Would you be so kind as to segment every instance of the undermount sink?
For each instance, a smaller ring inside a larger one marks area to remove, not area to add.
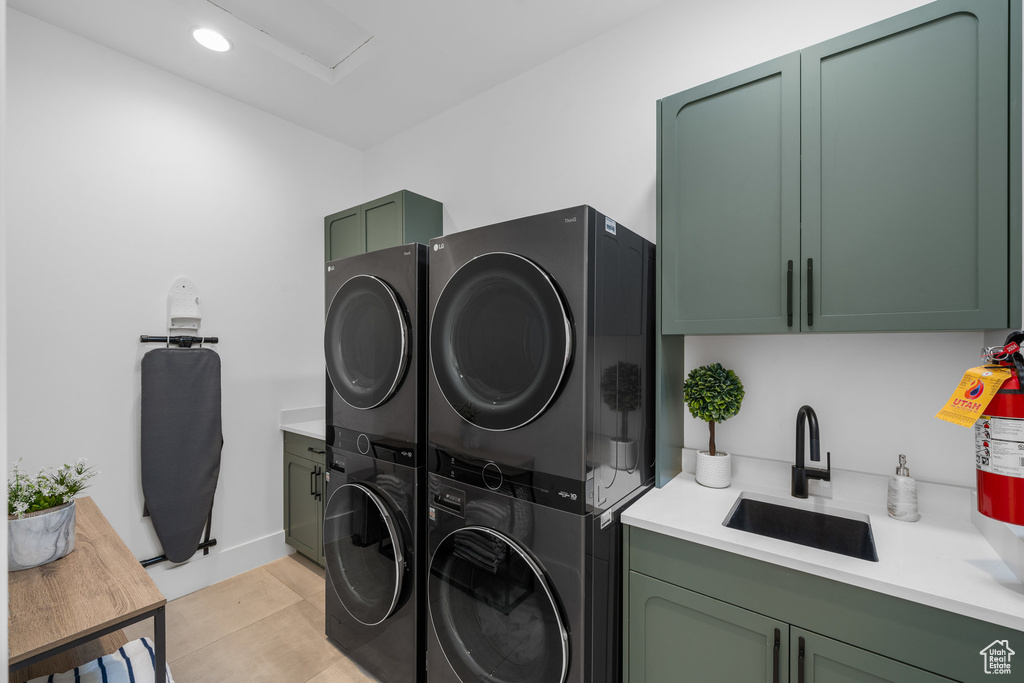
[[[870,561],[878,561],[868,515],[842,510],[833,510],[821,512],[790,504],[784,500],[742,492],[722,524],[726,527]]]

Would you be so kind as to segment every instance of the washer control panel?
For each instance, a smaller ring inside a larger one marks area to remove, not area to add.
[[[593,504],[592,481],[579,481],[538,472],[506,464],[431,447],[429,454],[429,471],[454,482],[482,488],[576,513],[586,513]]]

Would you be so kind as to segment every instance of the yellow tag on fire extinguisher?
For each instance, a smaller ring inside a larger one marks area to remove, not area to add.
[[[996,366],[979,366],[967,370],[953,394],[935,417],[960,426],[969,428],[973,426],[1004,382],[1012,376],[1010,369]]]

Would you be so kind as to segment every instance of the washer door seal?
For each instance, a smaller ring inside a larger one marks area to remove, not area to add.
[[[448,281],[437,298],[432,315],[430,334],[431,367],[440,390],[451,407],[466,421],[485,430],[506,431],[522,427],[542,415],[558,394],[568,373],[573,355],[573,328],[568,309],[552,278],[534,262],[513,253],[495,252],[476,257],[459,268]]]
[[[340,486],[332,494],[325,510],[324,535],[324,551],[329,581],[344,608],[358,622],[368,626],[376,626],[393,614],[401,598],[405,570],[404,541],[394,518],[381,496],[364,483],[350,482]]]
[[[410,352],[409,329],[401,302],[392,288],[381,279],[370,275],[357,275],[346,281],[335,294],[328,310],[325,323],[325,354],[327,374],[338,396],[348,405],[363,410],[375,408],[391,398],[402,382],[408,363]]]
[[[444,656],[462,682],[486,680],[504,683],[564,683],[569,669],[569,637],[554,593],[542,567],[525,549],[507,535],[488,527],[468,526],[450,533],[440,543],[429,562],[428,605],[431,622]]]

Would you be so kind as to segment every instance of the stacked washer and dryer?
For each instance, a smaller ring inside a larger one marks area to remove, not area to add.
[[[435,238],[428,247],[411,244],[326,264],[326,318],[328,479],[324,532],[327,567],[326,636],[359,665],[384,682],[609,683],[621,680],[621,511],[653,483],[654,245],[586,205]]]
[[[327,459],[326,499],[323,542],[326,560],[326,635],[338,648],[380,680],[390,683],[413,683],[424,680],[424,536],[423,504],[426,431],[425,375],[426,371],[426,297],[427,247],[419,243],[376,251],[327,263],[325,276],[327,309],[325,324]]]
[[[427,546],[428,679],[432,683],[487,681],[506,683],[608,683],[621,680],[621,509],[647,490],[653,479],[654,245],[586,205],[431,239],[429,286],[430,310],[429,443]]]

